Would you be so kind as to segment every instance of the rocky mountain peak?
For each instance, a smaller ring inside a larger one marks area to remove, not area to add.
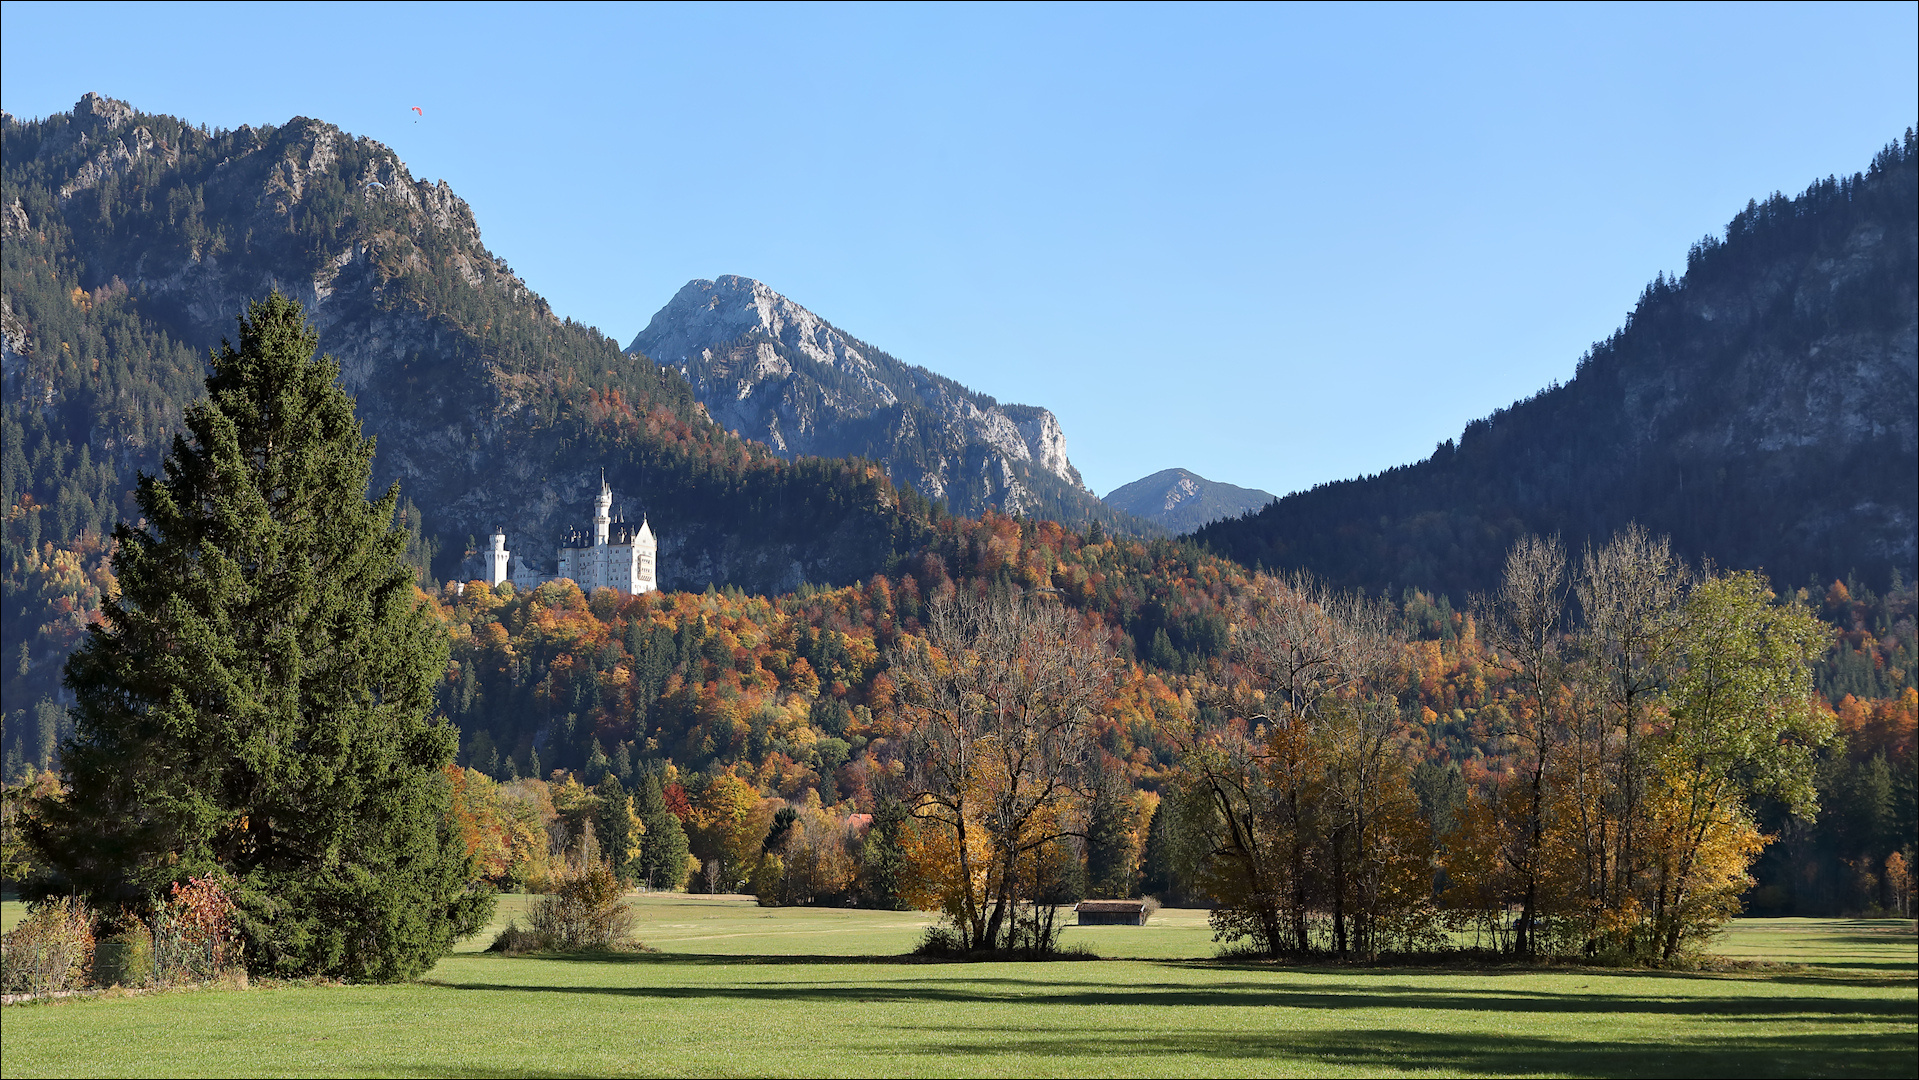
[[[787,349],[816,363],[854,376],[865,391],[889,406],[898,400],[893,390],[877,377],[876,364],[865,355],[865,349],[815,314],[757,280],[736,275],[724,275],[715,280],[697,279],[685,285],[633,340],[627,351],[643,353],[659,363],[680,367],[699,357],[710,358],[714,347],[755,335],[769,340],[754,350],[755,372],[760,378],[790,376],[791,366],[774,355]]]
[[[1068,459],[1064,433],[1056,417],[1044,408],[1002,404],[944,377],[903,362],[841,330],[818,315],[755,279],[731,275],[688,282],[635,337],[627,349],[682,372],[713,419],[737,433],[761,441],[784,457],[856,455],[884,463],[895,483],[908,484],[966,514],[994,504],[1011,513],[1052,513],[1082,521],[1100,508]]]
[[[1159,524],[1174,532],[1187,532],[1214,520],[1235,516],[1270,504],[1275,497],[1264,491],[1215,482],[1184,469],[1175,468],[1160,471],[1109,492],[1103,499],[1107,505]]]
[[[80,130],[89,132],[96,129],[110,130],[134,119],[135,111],[127,102],[102,96],[93,92],[88,92],[74,106],[73,116],[74,125]]]

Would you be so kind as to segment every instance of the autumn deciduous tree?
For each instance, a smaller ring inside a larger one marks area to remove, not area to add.
[[[1810,666],[1830,634],[1804,607],[1776,603],[1762,574],[1706,574],[1695,583],[1662,541],[1630,528],[1584,558],[1574,582],[1584,625],[1565,621],[1564,558],[1551,543],[1528,538],[1515,546],[1488,633],[1514,679],[1501,707],[1509,718],[1502,731],[1520,749],[1518,778],[1471,792],[1445,859],[1454,909],[1493,934],[1500,947],[1531,956],[1556,951],[1666,961],[1704,940],[1738,910],[1749,867],[1767,842],[1755,823],[1753,803],[1762,796],[1807,819],[1816,813],[1815,754],[1833,740],[1834,718],[1815,693]]]
[[[1015,597],[983,599],[965,594],[940,596],[930,606],[923,637],[902,647],[892,660],[901,714],[911,728],[909,747],[917,850],[921,853],[921,880],[936,880],[941,905],[967,949],[1018,947],[1021,924],[1016,908],[1037,901],[1055,864],[1042,850],[1082,828],[1083,772],[1091,746],[1089,722],[1105,704],[1112,660],[1102,640],[1058,604]]]
[[[1653,917],[1662,957],[1670,959],[1691,939],[1716,927],[1736,911],[1738,894],[1749,884],[1745,869],[1763,845],[1752,819],[1751,799],[1764,795],[1809,818],[1818,811],[1813,754],[1832,740],[1835,726],[1830,711],[1816,706],[1810,663],[1825,646],[1826,630],[1809,611],[1792,604],[1777,604],[1764,576],[1743,570],[1707,579],[1690,593],[1676,623],[1682,665],[1669,692],[1669,720],[1650,746],[1653,767],[1661,783],[1655,822]]]
[[[1336,952],[1377,950],[1382,919],[1428,900],[1427,836],[1400,747],[1396,701],[1370,684],[1383,672],[1393,648],[1381,611],[1357,596],[1335,593],[1307,577],[1261,578],[1234,615],[1231,680],[1211,722],[1199,721],[1183,736],[1181,799],[1185,826],[1206,839],[1200,884],[1219,901],[1210,918],[1222,941],[1248,940],[1267,956],[1311,950],[1319,918],[1326,916],[1326,945]]]
[[[702,792],[693,809],[689,839],[692,852],[709,868],[708,887],[717,892],[731,891],[741,885],[759,860],[774,811],[762,807],[762,799],[757,790],[729,770],[715,777]]]
[[[1584,952],[1637,953],[1636,897],[1652,855],[1650,804],[1658,780],[1650,773],[1646,748],[1668,684],[1677,670],[1679,637],[1674,629],[1691,575],[1672,553],[1669,541],[1632,524],[1599,548],[1587,548],[1575,578],[1575,591],[1584,624],[1577,634],[1577,656],[1572,682],[1577,702],[1572,728],[1565,802],[1567,877],[1577,880],[1575,906],[1586,923]]]
[[[1494,799],[1503,833],[1500,856],[1515,883],[1522,910],[1515,928],[1515,945],[1521,956],[1538,953],[1537,933],[1547,842],[1548,801],[1558,754],[1566,738],[1565,662],[1562,653],[1564,623],[1570,591],[1565,550],[1558,540],[1527,536],[1510,550],[1500,588],[1490,601],[1483,625],[1489,640],[1521,691],[1495,731],[1521,747],[1521,794]]]

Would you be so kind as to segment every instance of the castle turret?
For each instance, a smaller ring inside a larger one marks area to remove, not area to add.
[[[508,580],[510,552],[505,548],[505,537],[502,529],[497,528],[491,537],[491,547],[485,554],[487,573],[487,583],[491,586],[497,586]]]
[[[645,516],[632,538],[633,560],[633,586],[630,591],[636,594],[650,592],[658,589],[657,541]]]
[[[594,546],[605,546],[609,543],[610,513],[613,497],[610,487],[606,482],[602,472],[602,486],[595,503],[594,532]]]

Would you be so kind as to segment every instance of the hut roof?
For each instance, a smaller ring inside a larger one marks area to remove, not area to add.
[[[1145,905],[1143,900],[1085,900],[1077,904],[1075,908],[1076,912],[1097,913],[1132,914],[1142,911]]]

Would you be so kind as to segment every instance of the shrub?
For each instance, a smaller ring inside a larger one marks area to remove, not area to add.
[[[102,987],[114,986],[133,987],[146,984],[153,975],[153,935],[149,927],[137,918],[128,917],[126,924],[97,944],[93,965],[93,983]]]
[[[82,987],[92,963],[95,946],[96,917],[77,897],[46,900],[35,905],[27,918],[12,931],[0,938],[0,988],[13,993],[50,994]]]
[[[1145,925],[1155,913],[1161,909],[1162,904],[1154,897],[1148,896],[1143,898],[1143,906],[1141,925]]]
[[[171,898],[156,909],[153,927],[153,978],[163,984],[208,982],[220,977],[229,965],[239,960],[239,940],[233,923],[234,905],[224,890],[210,875],[171,886]]]
[[[1016,937],[1014,946],[1007,948],[966,948],[962,936],[957,929],[945,924],[935,924],[926,928],[911,955],[928,959],[962,961],[1055,960],[1094,960],[1099,958],[1085,945],[1060,946],[1055,938],[1042,949],[1034,946],[1029,939]]]
[[[516,920],[510,920],[508,924],[488,947],[487,951],[504,953],[510,955],[541,951],[545,947],[538,934],[531,930],[521,927]]]
[[[559,951],[579,951],[609,949],[630,944],[630,934],[636,918],[623,901],[623,890],[610,870],[602,864],[595,864],[579,873],[569,874],[558,882],[554,891],[537,901],[531,914],[532,931],[544,949]]]
[[[945,925],[936,924],[925,928],[920,941],[913,951],[913,955],[937,959],[965,959],[969,954],[958,931]]]

